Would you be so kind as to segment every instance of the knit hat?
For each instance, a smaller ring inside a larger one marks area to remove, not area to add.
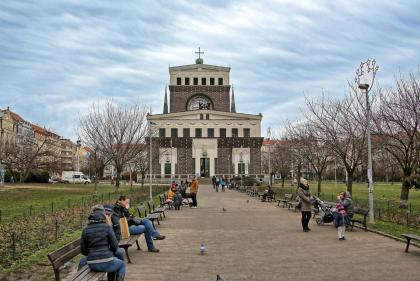
[[[105,212],[104,206],[100,204],[96,205],[95,205],[91,208],[91,212],[99,211],[104,212]]]
[[[113,206],[110,204],[107,204],[103,205],[105,212],[106,215],[111,215],[113,212]]]

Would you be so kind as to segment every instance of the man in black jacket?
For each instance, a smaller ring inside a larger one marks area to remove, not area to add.
[[[118,240],[122,239],[121,238],[121,232],[120,228],[119,223],[120,218],[126,217],[129,227],[130,234],[134,235],[143,233],[145,238],[149,253],[150,252],[159,252],[159,249],[155,248],[153,240],[161,240],[165,239],[165,236],[161,235],[154,227],[152,223],[149,219],[143,218],[143,219],[135,217],[129,213],[130,203],[130,199],[125,196],[120,196],[116,204],[114,205],[111,219],[113,225],[113,229]]]
[[[125,272],[124,255],[124,251],[119,248],[117,239],[111,227],[106,224],[105,213],[104,207],[101,205],[95,205],[92,209],[87,227],[83,230],[81,238],[81,253],[86,256],[80,260],[79,269],[88,264],[93,271],[108,272],[108,279],[116,273],[118,281],[124,280]]]

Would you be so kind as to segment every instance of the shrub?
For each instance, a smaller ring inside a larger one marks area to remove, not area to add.
[[[32,173],[31,171],[25,182],[38,183],[48,183],[49,178],[49,174],[48,171],[33,171]]]
[[[249,177],[244,177],[243,180],[243,185],[246,186],[253,186],[253,185],[258,183],[256,178],[255,177],[251,177],[247,176]]]

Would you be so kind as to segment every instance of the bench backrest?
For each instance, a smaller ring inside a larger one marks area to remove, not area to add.
[[[354,209],[354,213],[357,214],[364,215],[362,216],[367,216],[369,212],[369,210],[364,208],[356,207]]]
[[[285,194],[284,197],[285,199],[290,200],[291,200],[293,195],[291,194]]]
[[[143,205],[141,205],[137,207],[137,210],[139,217],[145,217],[147,216],[147,210],[145,206]],[[142,214],[144,211],[144,216]]]
[[[154,202],[153,200],[149,200],[147,203],[148,205],[149,211],[151,214],[154,210],[155,208]]]
[[[81,240],[80,238],[62,247],[55,251],[48,254],[48,258],[50,261],[55,271],[57,270],[67,262],[81,253],[81,247],[80,249]]]

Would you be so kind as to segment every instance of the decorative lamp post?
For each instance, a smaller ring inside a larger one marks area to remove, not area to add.
[[[373,185],[372,164],[371,141],[371,111],[369,99],[369,93],[374,83],[374,80],[379,67],[376,63],[376,61],[368,59],[366,62],[362,62],[356,72],[356,76],[355,81],[357,84],[359,89],[365,94],[366,104],[366,125],[368,148],[368,169],[367,173],[368,179],[369,210],[369,222],[374,222],[374,206]]]
[[[4,132],[3,125],[3,118],[4,114],[1,110],[0,113],[0,186],[3,186],[4,184],[4,177],[5,173],[4,168],[2,164],[3,154],[3,136]]]
[[[153,199],[152,186],[152,161],[153,157],[152,152],[152,132],[151,125],[155,125],[157,123],[154,123],[149,120],[149,195],[150,199]],[[150,115],[147,116],[151,116],[151,112]]]

